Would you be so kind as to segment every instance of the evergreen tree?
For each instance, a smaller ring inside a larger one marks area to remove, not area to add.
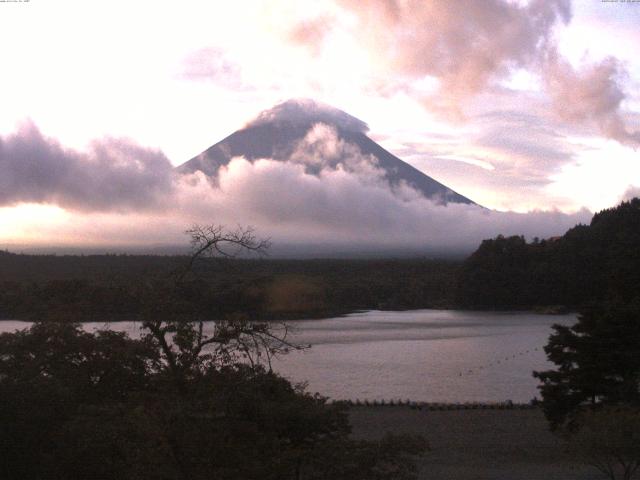
[[[629,303],[610,302],[594,305],[586,309],[579,315],[577,323],[571,327],[556,325],[545,350],[550,361],[556,365],[557,369],[541,372],[534,372],[534,376],[543,381],[540,390],[543,398],[542,407],[553,428],[571,424],[576,415],[587,406],[598,407],[602,405],[615,405],[640,406],[640,298]]]

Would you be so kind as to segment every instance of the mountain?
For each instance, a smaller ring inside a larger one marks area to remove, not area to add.
[[[428,198],[443,204],[451,202],[456,203],[474,204],[474,202],[435,180],[387,151],[366,135],[368,128],[364,122],[338,109],[310,100],[290,100],[261,113],[256,119],[177,168],[180,173],[192,173],[199,170],[210,176],[216,176],[220,167],[229,163],[232,158],[241,156],[250,161],[262,158],[271,158],[285,161],[291,158],[299,144],[316,125],[323,124],[334,130],[339,140],[350,146],[355,146],[364,157],[372,158],[391,188],[398,186],[404,182]],[[319,173],[311,167],[306,170],[311,173]]]

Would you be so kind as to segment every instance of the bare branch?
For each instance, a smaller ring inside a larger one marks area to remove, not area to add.
[[[243,252],[254,253],[260,255],[266,255],[271,243],[269,239],[259,239],[255,234],[253,227],[247,227],[237,226],[236,230],[226,231],[223,225],[208,225],[204,226],[196,224],[184,232],[189,235],[192,251],[188,263],[182,272],[178,275],[177,280],[182,281],[186,275],[192,272],[196,260],[201,257],[208,256],[215,256],[227,258],[234,258]]]
[[[212,368],[218,368],[238,362],[248,362],[253,368],[265,362],[271,371],[272,359],[293,350],[299,350],[309,347],[296,344],[288,339],[289,328],[284,323],[277,332],[272,324],[253,322],[238,318],[215,322],[212,334],[204,332],[204,324],[201,314],[185,322],[178,318],[167,319],[162,305],[170,307],[172,300],[180,299],[182,283],[187,275],[193,272],[196,260],[205,256],[232,258],[243,252],[265,255],[270,245],[269,240],[258,238],[251,227],[238,227],[230,232],[221,225],[195,225],[186,231],[190,238],[192,252],[184,269],[173,273],[168,290],[155,290],[153,283],[148,285],[149,291],[155,294],[152,298],[149,320],[142,324],[160,348],[167,366],[180,384],[179,377],[198,375]]]

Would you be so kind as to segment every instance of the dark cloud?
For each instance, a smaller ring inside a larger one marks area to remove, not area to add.
[[[14,134],[0,138],[0,206],[6,206],[21,203],[45,203],[54,204],[73,210],[132,210],[157,208],[172,191],[172,165],[160,151],[146,149],[125,140],[107,139],[92,142],[89,152],[80,152],[62,147],[57,141],[43,136],[36,126],[28,122]]]
[[[143,213],[76,216],[68,227],[56,226],[56,232],[99,232],[101,243],[140,245],[150,241],[167,244],[184,243],[182,232],[191,223],[220,223],[233,226],[239,223],[254,226],[261,235],[270,237],[276,245],[297,245],[302,253],[306,245],[326,245],[325,254],[331,255],[331,248],[350,246],[350,251],[391,250],[469,252],[477,248],[481,240],[501,234],[546,237],[560,235],[577,223],[589,221],[591,214],[585,210],[572,215],[559,212],[531,212],[527,214],[489,211],[476,206],[450,203],[446,206],[434,203],[406,186],[393,191],[372,171],[349,171],[343,168],[323,169],[318,176],[306,172],[304,165],[265,158],[252,162],[237,157],[219,171],[219,187],[212,187],[207,178],[200,172],[184,176],[171,199],[173,207],[158,215],[147,215]]]

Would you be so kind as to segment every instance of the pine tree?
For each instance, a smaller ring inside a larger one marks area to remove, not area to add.
[[[553,428],[569,424],[581,410],[588,406],[613,405],[640,406],[640,298],[630,303],[611,302],[594,305],[583,310],[576,324],[571,327],[556,325],[545,350],[550,361],[556,365],[558,369],[533,373],[542,382],[540,389],[543,399],[543,409]]]

